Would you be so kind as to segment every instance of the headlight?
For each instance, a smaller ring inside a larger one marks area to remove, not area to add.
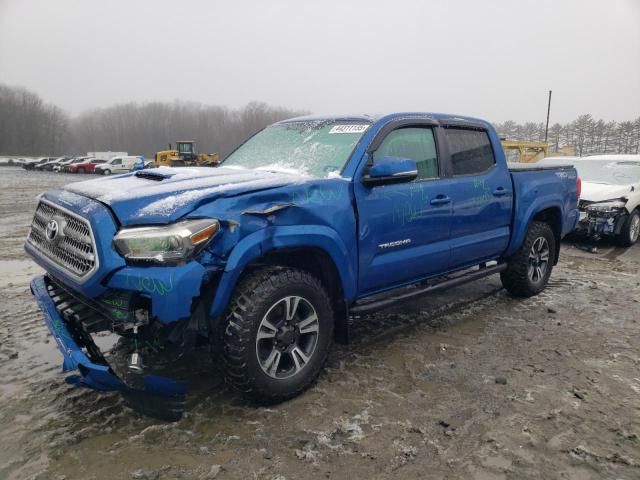
[[[167,226],[157,227],[146,227],[128,228],[120,230],[114,238],[114,245],[118,252],[128,260],[146,261],[165,264],[177,263],[191,258],[200,251],[219,230],[218,220],[207,219],[184,221]]]
[[[623,210],[625,208],[626,200],[620,199],[622,200],[616,200],[604,202],[596,203],[587,206],[586,209],[589,212],[615,212]]]

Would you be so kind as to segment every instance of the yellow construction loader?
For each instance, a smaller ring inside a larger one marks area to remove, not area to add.
[[[175,150],[169,143],[169,149],[164,151],[160,151],[155,154],[155,166],[216,166],[220,161],[219,153],[196,153],[195,146],[193,141],[177,141]]]
[[[519,141],[509,141],[504,139],[500,139],[508,162],[529,163],[536,162],[548,155],[548,144],[543,142]]]

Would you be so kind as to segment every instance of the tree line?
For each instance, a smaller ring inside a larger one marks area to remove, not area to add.
[[[615,122],[595,119],[589,114],[580,115],[576,120],[565,124],[555,123],[549,126],[547,141],[549,145],[550,152],[557,152],[566,146],[574,147],[576,155],[581,156],[591,154],[640,154],[640,116],[632,121]],[[495,124],[498,132],[509,140],[532,141],[544,142],[545,134],[545,124],[532,122],[518,123],[511,121]]]
[[[38,95],[23,88],[7,86],[0,84],[0,154],[29,156],[52,155],[63,152],[68,148],[69,130],[69,116],[55,105],[46,104]]]
[[[210,153],[217,152],[222,156],[231,152],[239,143],[271,123],[306,113],[255,102],[238,109],[187,102],[172,102],[128,103],[105,108],[90,110],[72,118],[57,106],[45,103],[38,95],[23,88],[0,85],[0,155],[15,156],[52,156],[68,154],[80,154],[91,151],[125,151],[131,154],[152,157],[156,151],[168,149],[170,142],[175,149],[175,140],[193,140],[198,151]]]
[[[229,153],[242,141],[271,123],[302,114],[300,112],[269,106],[263,103],[253,102],[240,109],[230,109],[225,107],[179,102],[169,103],[154,102],[142,104],[130,103],[90,111],[82,114],[70,121],[70,131],[72,135],[72,144],[77,151],[126,151],[132,154],[142,154],[150,156],[157,151],[166,149],[177,140],[192,140],[196,142],[196,147],[199,151],[210,153],[216,152],[223,156]]]
[[[177,140],[194,140],[199,151],[226,155],[242,141],[268,124],[304,113],[253,102],[239,109],[185,102],[172,102],[128,103],[88,111],[72,118],[57,106],[45,103],[38,95],[23,88],[0,85],[0,155],[51,156],[66,154],[79,154],[90,151],[126,151],[132,154],[150,156],[156,151],[166,149]],[[600,153],[640,153],[640,117],[632,121],[615,122],[595,119],[588,113],[567,124],[555,123],[549,127],[548,138],[551,153],[558,151],[565,146],[574,146],[577,155]],[[507,121],[495,125],[499,133],[508,140],[544,141],[545,123]]]

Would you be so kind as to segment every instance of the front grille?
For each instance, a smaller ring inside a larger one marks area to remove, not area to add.
[[[90,225],[87,221],[63,209],[45,201],[40,201],[34,216],[27,242],[49,260],[76,276],[85,279],[96,267],[96,261],[95,248]],[[51,232],[55,229],[50,229],[48,237],[47,227],[54,220],[56,233],[54,236]]]

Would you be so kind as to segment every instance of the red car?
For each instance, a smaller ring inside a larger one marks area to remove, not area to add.
[[[74,164],[68,165],[66,171],[70,173],[93,173],[97,165],[101,164],[106,162],[106,160],[98,160],[90,158],[82,162]]]

